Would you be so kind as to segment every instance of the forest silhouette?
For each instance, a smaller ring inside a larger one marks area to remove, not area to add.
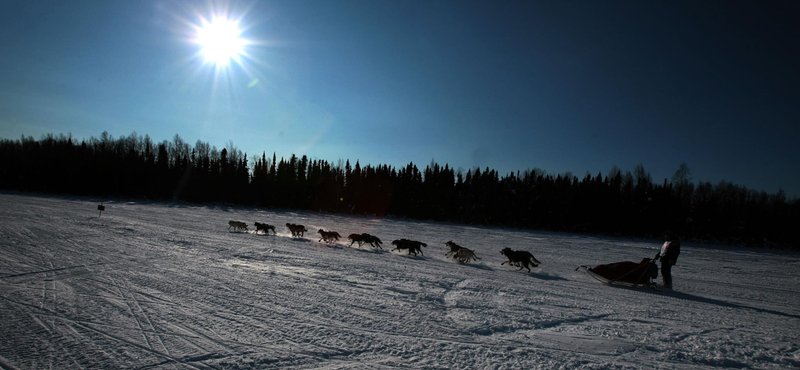
[[[18,140],[0,139],[0,188],[50,193],[205,203],[221,203],[365,215],[402,217],[480,225],[641,237],[660,237],[665,230],[675,230],[685,239],[701,242],[755,246],[800,246],[792,231],[800,222],[800,200],[787,198],[782,190],[772,194],[753,190],[725,181],[715,184],[707,182],[692,183],[689,167],[682,162],[671,179],[655,182],[641,164],[625,173],[614,166],[607,174],[587,174],[580,178],[569,173],[552,174],[538,168],[502,175],[490,168],[455,169],[432,162],[422,170],[412,163],[402,167],[354,163],[342,159],[336,163],[292,155],[287,159],[264,153],[258,158],[248,158],[229,141],[221,150],[199,139],[193,147],[176,134],[171,141],[154,142],[150,137],[133,134],[115,139],[105,131],[99,138],[77,141],[70,136],[49,134],[38,140],[24,136]]]

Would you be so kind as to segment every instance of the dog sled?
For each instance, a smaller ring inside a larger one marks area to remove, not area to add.
[[[658,275],[658,267],[653,259],[645,258],[638,263],[627,261],[593,266],[581,265],[575,270],[583,269],[593,278],[605,284],[614,285],[619,285],[635,287],[642,286],[648,286],[654,289],[656,285],[654,280]]]

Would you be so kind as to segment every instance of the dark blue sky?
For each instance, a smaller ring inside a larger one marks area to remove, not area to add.
[[[148,134],[156,141],[169,140],[177,133],[192,144],[199,139],[223,148],[229,140],[249,155],[277,152],[278,156],[303,155],[335,162],[340,158],[401,166],[411,161],[424,168],[432,159],[456,168],[491,167],[504,173],[536,167],[552,173],[605,174],[615,165],[629,171],[639,162],[660,183],[686,161],[696,181],[729,181],[755,189],[800,196],[799,146],[795,143],[800,135],[800,6],[792,2],[706,2],[322,1],[202,2],[152,1],[117,2],[3,1],[0,7],[0,137],[16,139],[23,135],[38,137],[45,133],[70,133],[81,139],[108,131],[111,135]],[[192,26],[215,13],[241,19],[242,36],[252,42],[241,61],[221,70],[199,58]]]

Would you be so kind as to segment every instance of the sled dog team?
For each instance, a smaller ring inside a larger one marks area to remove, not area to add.
[[[644,285],[655,287],[654,280],[657,276],[658,272],[655,262],[661,259],[661,269],[664,286],[667,290],[672,288],[671,268],[675,263],[680,252],[680,239],[671,231],[667,231],[665,237],[666,241],[654,259],[644,258],[641,263],[623,262],[591,267],[583,265],[577,269],[584,268],[595,278],[606,283],[615,283],[619,282],[637,285]],[[531,272],[530,266],[537,267],[542,263],[529,252],[524,250],[516,251],[507,247],[500,251],[508,260],[500,264],[517,266],[517,272],[524,268]],[[461,246],[452,241],[444,243],[449,249],[445,256],[450,257],[462,264],[481,259],[472,250]],[[427,244],[422,242],[403,238],[391,242],[397,251],[407,250],[408,255],[423,255],[422,246],[427,248]],[[381,240],[377,237],[366,233],[349,235],[350,245],[358,243],[359,247],[366,243],[375,248],[383,249]],[[324,241],[328,243],[339,241],[341,235],[335,231],[319,229],[320,238],[319,242]],[[308,230],[305,226],[286,222],[286,226],[290,231],[293,237],[303,237]],[[263,231],[268,235],[270,230],[276,235],[275,226],[263,223],[255,222],[256,232]],[[248,226],[245,222],[230,220],[228,229],[232,228],[236,231],[248,230]]]
[[[509,259],[500,265],[508,264],[518,267],[518,271],[524,268],[530,272],[530,266],[536,267],[541,263],[528,251],[515,251],[510,248],[505,248],[499,252]],[[451,249],[444,255],[452,258],[460,263],[468,263],[480,259],[473,250],[460,246],[451,240],[443,244]],[[394,240],[391,244],[396,247],[391,251],[397,250],[407,250],[409,255],[423,255],[421,247],[427,247],[426,243],[403,238],[398,240]],[[360,234],[351,234],[347,237],[350,241],[349,247],[358,242],[359,247],[366,243],[375,248],[383,249],[382,242],[378,237],[365,233]],[[331,243],[339,240],[341,236],[338,232],[319,229],[320,238],[319,242]],[[308,230],[304,225],[286,223],[286,227],[290,230],[292,237],[303,237]],[[270,229],[276,235],[275,226],[263,223],[255,222],[256,234],[263,230],[268,235]],[[230,220],[228,229],[233,228],[234,231],[244,231],[249,228],[245,222]]]

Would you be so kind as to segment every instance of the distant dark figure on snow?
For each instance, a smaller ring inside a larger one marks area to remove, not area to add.
[[[503,249],[500,253],[504,255],[508,258],[508,261],[501,263],[501,266],[508,262],[510,266],[511,265],[519,266],[518,271],[524,267],[530,272],[529,264],[533,266],[533,267],[537,267],[541,262],[536,259],[530,252],[524,251],[515,251],[508,247]]]
[[[291,232],[293,237],[303,237],[304,232],[309,231],[302,225],[294,224],[290,223],[286,223],[287,228],[289,228],[290,232]]]
[[[320,242],[324,239],[326,243],[330,243],[332,241],[338,241],[341,236],[340,234],[334,231],[324,231],[323,229],[319,229],[318,232],[321,236]]]
[[[672,281],[671,270],[672,266],[676,265],[677,259],[680,253],[680,238],[671,231],[665,231],[665,241],[660,250],[655,256],[654,261],[658,261],[660,258],[661,264],[661,270],[663,285],[666,289],[672,289]]]
[[[269,234],[269,230],[272,230],[276,235],[276,231],[274,226],[269,224],[254,222],[254,224],[256,228],[256,235],[259,231],[263,231],[262,230],[267,234]]]
[[[399,250],[407,249],[410,256],[413,253],[416,256],[418,253],[424,255],[421,250],[421,247],[427,247],[427,244],[417,241],[410,240],[406,239],[401,239],[397,240],[394,240],[391,244],[397,247],[391,251],[396,250],[401,251]]]

